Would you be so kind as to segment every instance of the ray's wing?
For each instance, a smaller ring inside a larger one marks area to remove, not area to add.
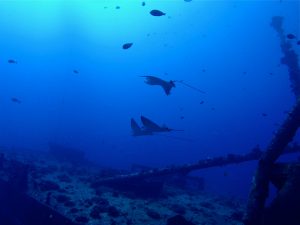
[[[170,94],[170,89],[171,91],[172,87],[175,87],[174,81],[173,83],[172,81],[168,82],[157,77],[151,76],[142,76],[140,77],[145,77],[146,79],[146,81],[145,82],[150,85],[157,85],[161,86],[164,90],[167,96],[168,95]]]
[[[141,129],[133,118],[131,118],[131,127],[133,135],[134,136],[142,135],[142,131]]]
[[[152,132],[159,131],[162,129],[161,127],[147,118],[143,116],[141,116],[141,120],[143,124],[146,129],[147,130]]]
[[[167,82],[157,77],[151,76],[142,76],[140,77],[145,77],[146,79],[146,81],[145,82],[150,85],[158,85],[162,86]]]

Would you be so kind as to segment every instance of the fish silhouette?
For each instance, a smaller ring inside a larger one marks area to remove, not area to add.
[[[175,82],[171,80],[170,81],[166,81],[157,77],[153,76],[142,76],[140,77],[144,77],[146,78],[145,83],[149,84],[150,85],[158,85],[162,87],[165,92],[166,95],[170,95],[170,92],[173,87],[175,87]]]
[[[13,97],[12,96],[11,101],[15,103],[21,104],[23,102],[21,100],[15,97]]]
[[[13,64],[17,64],[17,61],[13,59],[9,59],[8,62],[8,63]]]
[[[152,16],[163,16],[167,14],[159,10],[153,9],[155,10],[151,10],[150,13]]]
[[[155,132],[168,132],[174,130],[172,129],[171,129],[165,126],[160,126],[155,123],[149,119],[143,116],[141,116],[141,121],[144,127],[144,130],[152,133]]]
[[[125,49],[125,50],[130,48],[133,44],[134,43],[127,43],[123,44],[122,48]]]
[[[131,119],[131,123],[132,135],[135,136],[151,135],[152,135],[152,132],[142,129],[136,122],[132,117]]]
[[[132,135],[135,136],[152,135],[156,133],[162,132],[181,131],[183,130],[176,130],[163,125],[164,126],[160,126],[155,123],[149,119],[143,116],[141,116],[142,127],[139,126],[136,121],[132,118],[131,119],[131,123]]]

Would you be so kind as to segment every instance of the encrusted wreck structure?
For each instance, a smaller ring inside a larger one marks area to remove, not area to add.
[[[287,39],[283,27],[283,17],[277,16],[272,18],[271,26],[275,29],[280,39],[280,44],[283,55],[281,62],[288,67],[292,90],[297,100],[295,105],[282,125],[270,143],[267,149],[259,160],[257,170],[253,182],[252,189],[250,193],[245,220],[245,225],[261,225],[265,224],[280,225],[284,224],[289,225],[296,225],[300,223],[300,216],[299,212],[300,208],[299,204],[300,200],[300,194],[298,190],[300,190],[300,163],[276,163],[276,161],[283,152],[285,147],[292,141],[300,125],[300,72],[298,56],[293,49],[291,44]],[[265,208],[265,202],[269,192],[269,185],[270,181],[274,184],[278,190],[277,195],[269,207]]]
[[[299,60],[298,56],[293,48],[291,43],[286,37],[286,35],[284,31],[283,24],[284,18],[280,16],[273,16],[272,20],[270,25],[274,28],[277,33],[280,40],[280,45],[283,55],[284,56],[280,59],[282,64],[287,66],[289,74],[289,76],[291,84],[292,91],[297,99],[298,98],[300,97],[300,73]]]

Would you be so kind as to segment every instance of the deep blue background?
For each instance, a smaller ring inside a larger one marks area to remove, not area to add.
[[[84,150],[89,158],[107,166],[127,168],[133,163],[155,166],[194,162],[200,159],[232,153],[246,153],[257,144],[265,148],[279,125],[287,115],[283,112],[289,110],[295,101],[291,89],[286,66],[280,65],[281,51],[278,35],[269,24],[273,16],[283,16],[285,31],[300,37],[299,24],[299,1],[197,1],[187,2],[183,0],[147,1],[143,8],[140,0],[120,1],[0,1],[0,146],[47,150],[49,140]],[[255,167],[255,163],[205,170],[197,173],[206,177],[208,190],[246,197]],[[134,117],[138,122],[141,114],[160,124],[166,124],[170,127],[185,130],[167,135],[173,137],[155,136],[131,137],[130,118]],[[169,97],[160,88],[146,85],[140,75],[154,75],[167,80],[182,80],[205,91],[205,95],[178,84]],[[148,13],[153,9],[163,10],[167,16],[153,17]],[[122,50],[122,44],[132,41],[133,45],[129,50]],[[292,40],[293,46],[298,54],[300,47]],[[7,59],[16,59],[17,64],[8,64]],[[18,104],[11,101],[12,96],[23,102]],[[172,137],[186,138],[187,142]],[[80,74],[72,73],[75,68]]]

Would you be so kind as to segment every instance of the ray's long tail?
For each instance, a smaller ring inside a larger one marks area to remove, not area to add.
[[[172,82],[176,82],[181,84],[192,89],[201,93],[203,94],[207,93],[205,91],[201,90],[198,88],[190,85],[186,83],[182,80],[175,80]]]

